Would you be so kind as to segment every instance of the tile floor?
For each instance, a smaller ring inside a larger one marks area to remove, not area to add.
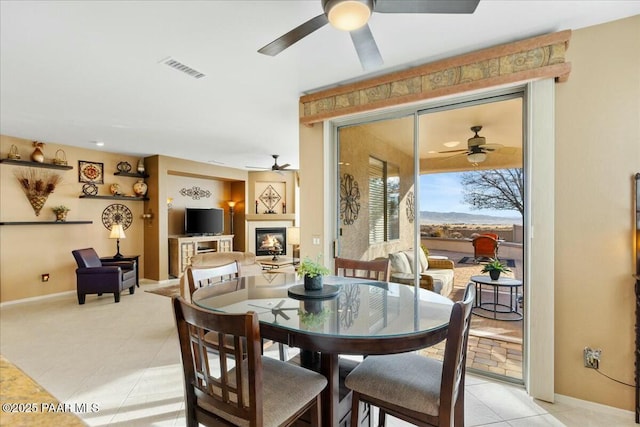
[[[98,412],[78,414],[89,426],[184,426],[183,390],[178,345],[169,298],[144,292],[156,284],[143,284],[133,296],[123,292],[120,304],[114,304],[112,296],[88,296],[85,306],[78,305],[74,293],[38,301],[3,306],[0,310],[0,352],[63,403],[98,403]],[[492,381],[479,376],[467,375],[465,419],[467,426],[630,426],[634,425],[633,415],[605,409],[598,412],[561,403],[550,404],[530,399],[521,387]],[[390,417],[389,426],[403,426],[408,425]]]

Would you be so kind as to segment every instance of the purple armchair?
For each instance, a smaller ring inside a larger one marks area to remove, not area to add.
[[[85,248],[87,249],[73,250],[72,253],[79,267],[76,269],[77,285],[77,291],[78,301],[81,305],[85,303],[85,296],[88,294],[96,294],[100,296],[104,293],[113,293],[116,304],[120,301],[120,292],[129,287],[129,293],[134,295],[136,284],[136,272],[137,266],[135,261],[101,261],[97,254],[93,248]]]

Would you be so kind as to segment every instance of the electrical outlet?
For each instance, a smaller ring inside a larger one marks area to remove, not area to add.
[[[584,366],[588,368],[599,369],[599,364],[601,357],[602,350],[598,349],[593,349],[589,347],[585,347],[583,352],[584,362]]]
[[[315,235],[313,236],[312,237],[312,241],[313,245],[320,245],[320,236],[316,235]]]

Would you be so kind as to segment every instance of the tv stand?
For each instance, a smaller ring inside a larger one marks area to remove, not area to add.
[[[233,235],[209,235],[207,236],[173,236],[169,237],[169,274],[175,277],[179,277],[190,264],[190,258],[196,254],[214,252],[229,252],[233,251]]]

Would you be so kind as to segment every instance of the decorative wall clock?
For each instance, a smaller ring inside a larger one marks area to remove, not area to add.
[[[124,230],[129,228],[132,222],[133,218],[132,214],[129,208],[122,204],[111,204],[105,208],[102,214],[102,222],[105,227],[110,231],[112,225],[117,223],[122,224]]]
[[[407,196],[406,209],[406,213],[409,223],[413,223],[415,216],[414,194],[414,192],[410,191]]]
[[[344,225],[351,225],[358,218],[360,207],[360,193],[358,183],[351,174],[344,174],[340,181],[340,218],[343,222]]]
[[[103,184],[103,163],[92,162],[79,160],[78,164],[79,178],[79,182],[83,182],[97,184]]]

